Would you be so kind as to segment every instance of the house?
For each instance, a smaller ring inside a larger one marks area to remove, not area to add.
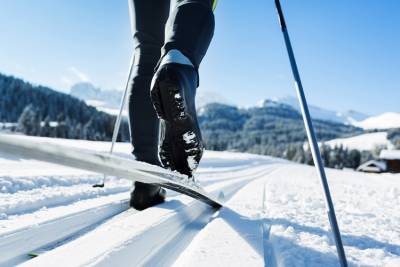
[[[400,173],[400,150],[382,150],[379,157],[379,160],[371,160],[364,163],[357,168],[357,171],[376,173],[388,172],[395,173]]]
[[[382,150],[379,157],[382,161],[386,162],[387,168],[386,172],[396,173],[400,173],[400,150]]]
[[[359,171],[373,173],[379,173],[386,172],[387,170],[387,166],[385,161],[371,160],[364,163],[357,168],[357,171]]]

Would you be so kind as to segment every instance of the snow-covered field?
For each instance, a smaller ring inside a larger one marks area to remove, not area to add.
[[[105,188],[92,188],[92,184],[101,181],[102,175],[33,160],[17,158],[0,151],[0,266],[13,266],[18,263],[27,266],[198,266],[338,266],[334,243],[331,237],[319,182],[314,168],[268,157],[237,153],[207,151],[197,174],[197,178],[206,190],[224,197],[227,206],[217,211],[210,209],[207,205],[170,191],[166,203],[140,212],[127,208],[131,182],[110,177]],[[349,263],[353,266],[400,266],[400,175],[386,174],[367,174],[348,171],[328,170],[327,172]],[[55,139],[55,143],[107,152],[108,143]],[[129,157],[129,144],[118,144],[116,150],[118,155]],[[46,252],[32,260],[26,255],[41,248]]]
[[[394,146],[387,138],[387,132],[376,132],[374,133],[368,133],[355,136],[346,138],[341,138],[335,139],[325,142],[325,144],[333,148],[333,147],[342,145],[344,148],[351,149],[356,149],[361,151],[366,150],[371,151],[377,148],[385,148],[390,149]]]

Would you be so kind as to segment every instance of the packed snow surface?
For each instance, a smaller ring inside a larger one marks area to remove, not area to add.
[[[341,138],[335,139],[325,142],[325,144],[331,146],[329,147],[341,146],[341,144],[344,148],[351,149],[356,149],[361,151],[366,150],[370,151],[379,148],[392,148],[393,146],[387,138],[387,132],[377,132],[375,133],[368,133],[355,136],[346,138]]]
[[[138,253],[130,254],[128,249],[142,249],[152,244],[165,244],[163,233],[172,227],[180,229],[182,235],[166,244],[165,250],[161,249],[151,258],[146,258],[147,262],[163,265],[159,260],[168,259],[167,263],[177,266],[338,266],[335,247],[331,235],[320,184],[314,168],[268,157],[241,153],[206,151],[196,177],[206,189],[229,188],[237,181],[244,181],[227,200],[226,206],[213,214],[207,220],[188,227],[178,226],[197,210],[199,214],[203,214],[201,209],[211,211],[197,201],[190,202],[190,198],[182,198],[176,193],[170,192],[166,203],[142,212],[125,211],[109,221],[99,225],[57,246],[51,251],[32,260],[22,259],[27,266],[50,266],[54,259],[65,259],[57,262],[59,266],[82,266],[81,257],[91,261],[90,266],[106,266],[111,263],[115,266],[129,266],[129,257],[135,257]],[[109,202],[129,198],[131,182],[110,176],[105,189],[91,188],[92,184],[101,181],[102,175],[33,160],[8,156],[3,150],[0,154],[0,237],[4,240],[11,237],[6,234],[23,228],[28,230],[49,220],[55,225],[57,218]],[[328,169],[327,174],[348,260],[351,266],[400,266],[400,174],[369,174]],[[107,152],[109,143],[97,142],[55,139],[50,141],[63,145]],[[129,144],[117,144],[116,151],[118,155],[129,157]],[[109,256],[89,259],[97,250]],[[10,253],[18,249],[16,245],[6,247]],[[0,257],[0,266],[13,266],[4,264]],[[184,209],[185,204],[190,206],[189,210]],[[35,138],[28,137],[35,143]]]

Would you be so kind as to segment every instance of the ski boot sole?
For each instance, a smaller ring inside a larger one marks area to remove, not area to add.
[[[203,148],[201,138],[194,133],[197,126],[195,121],[187,111],[187,107],[185,99],[184,90],[177,79],[171,79],[170,74],[167,79],[162,70],[151,92],[151,98],[157,114],[160,119],[165,132],[164,140],[160,152],[160,159],[164,167],[166,167],[192,177],[192,171],[197,168],[198,163],[200,160],[203,152]]]

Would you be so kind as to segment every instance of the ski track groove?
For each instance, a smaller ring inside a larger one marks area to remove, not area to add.
[[[167,266],[172,264],[183,250],[189,245],[191,241],[208,223],[213,217],[215,210],[211,209],[205,204],[189,198],[191,201],[186,205],[180,206],[172,217],[156,225],[151,225],[149,229],[115,247],[111,247],[106,251],[96,257],[89,262],[84,263],[85,266],[120,266],[117,262],[129,262],[134,265],[149,266]],[[237,191],[250,182],[263,177],[274,170],[277,166],[266,165],[260,166],[249,170],[245,169],[238,171],[240,173],[217,173],[215,182],[209,183],[208,187],[214,187],[221,183],[224,184],[229,183],[213,191],[216,193],[224,189],[228,191],[225,195],[225,201],[232,197]],[[40,262],[41,259],[49,253],[48,253],[26,262],[26,266],[37,266],[36,261]],[[152,243],[160,243],[157,247],[146,245],[148,240],[152,240]],[[73,241],[79,238],[72,235],[66,238]],[[177,200],[173,200],[159,206],[172,205],[170,204]],[[140,219],[142,211],[133,215]],[[57,256],[57,247],[51,253]],[[91,231],[81,237],[88,237],[92,231]],[[112,223],[113,217],[106,222]],[[178,197],[188,198],[189,197],[180,195]],[[114,217],[114,219],[123,214],[123,212],[119,215]],[[163,265],[160,264],[160,259],[162,259]],[[69,242],[65,242],[67,246]]]
[[[74,185],[66,188],[57,186],[55,187],[49,187],[42,189],[34,189],[29,192],[25,191],[13,194],[13,196],[4,195],[0,197],[0,200],[4,199],[3,203],[0,206],[0,214],[4,213],[10,216],[32,213],[39,210],[44,209],[55,208],[61,206],[69,205],[79,201],[91,199],[98,197],[108,196],[129,191],[131,185],[118,185],[100,190],[92,188],[92,184],[80,184],[78,185]],[[20,199],[19,201],[14,203],[7,201],[7,197],[14,199]]]
[[[276,258],[272,245],[270,241],[270,236],[271,226],[267,221],[265,217],[267,207],[266,206],[266,183],[264,183],[263,188],[262,196],[261,213],[263,218],[261,220],[262,242],[263,244],[264,262],[264,266],[267,267],[277,267]]]
[[[23,177],[15,186],[4,182],[4,184],[8,184],[8,191],[11,193],[0,194],[0,201],[3,197],[4,201],[0,206],[0,214],[5,213],[9,216],[36,212],[44,207],[51,208],[72,204],[86,199],[90,199],[96,197],[105,196],[129,191],[129,183],[118,182],[118,180],[109,178],[108,183],[113,185],[104,189],[93,189],[92,185],[100,181],[102,176],[88,176],[88,179],[84,178],[67,183],[64,182],[69,180],[70,176],[67,177],[39,176],[39,182],[34,186],[28,182],[37,179]],[[208,179],[199,183],[203,186],[208,186],[219,182],[242,178],[243,174],[248,172],[249,167],[242,169],[232,176],[225,177],[226,173],[220,173],[210,176],[216,179]],[[15,203],[9,203],[9,197],[17,199],[26,199],[21,202]],[[249,170],[253,173],[257,173],[260,166]],[[178,193],[171,191],[170,195],[175,197]],[[54,183],[52,187],[48,186],[52,183],[48,181],[59,181]],[[45,191],[49,191],[51,194],[41,194]],[[197,176],[202,177],[206,176],[204,173]],[[4,178],[5,182],[7,177],[0,177],[0,181]],[[74,192],[75,187],[78,191]],[[72,176],[75,178],[80,176]]]
[[[10,266],[28,260],[28,253],[41,249],[45,247],[49,247],[72,237],[77,234],[106,220],[120,213],[129,208],[128,201],[116,201],[114,200],[109,203],[99,206],[79,211],[75,213],[65,215],[55,219],[43,222],[39,224],[25,227],[0,235],[0,266]]]

